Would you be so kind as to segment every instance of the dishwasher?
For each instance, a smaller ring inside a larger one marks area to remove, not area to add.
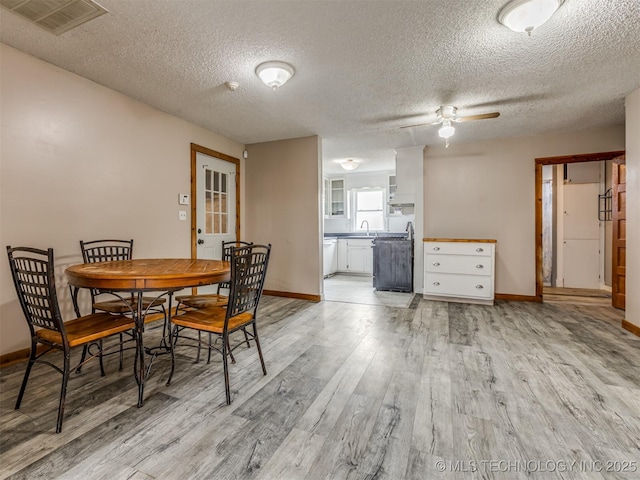
[[[373,242],[373,287],[379,291],[413,292],[413,259],[414,255],[413,248],[413,240],[406,237],[377,237]]]

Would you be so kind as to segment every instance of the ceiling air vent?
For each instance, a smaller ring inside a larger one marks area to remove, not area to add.
[[[91,0],[0,0],[0,5],[21,16],[50,32],[59,35],[71,29],[91,20],[108,12],[105,8]]]

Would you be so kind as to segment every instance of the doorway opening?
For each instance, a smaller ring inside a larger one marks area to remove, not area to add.
[[[619,179],[615,177],[615,166],[623,159],[624,151],[542,158],[536,159],[536,296],[538,300],[553,303],[570,303],[586,305],[612,305],[612,287],[620,286],[620,269],[616,267],[616,256],[617,250],[613,226],[620,215],[620,211],[613,211],[613,195]]]

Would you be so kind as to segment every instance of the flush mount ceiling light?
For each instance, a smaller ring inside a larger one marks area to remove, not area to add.
[[[338,162],[341,166],[344,169],[350,171],[354,170],[361,164],[353,159],[347,159]]]
[[[292,66],[286,63],[277,61],[271,61],[260,64],[256,69],[256,73],[261,80],[268,86],[275,90],[286,82],[293,76],[295,72]]]
[[[517,32],[526,32],[530,35],[533,30],[546,22],[561,5],[564,0],[513,0],[506,5],[501,10],[498,18],[500,23]]]

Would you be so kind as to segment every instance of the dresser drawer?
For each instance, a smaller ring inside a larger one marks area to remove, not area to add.
[[[494,244],[492,243],[479,243],[457,242],[425,242],[424,248],[426,254],[447,254],[492,256]]]
[[[442,273],[449,273],[473,275],[485,275],[490,276],[493,272],[493,261],[491,256],[463,255],[450,255],[428,254],[425,257],[425,269],[427,272]]]
[[[460,275],[444,273],[427,273],[425,280],[425,288],[424,293],[430,295],[436,295],[456,297],[465,297],[487,299],[493,299],[493,278],[489,276],[478,276]]]

